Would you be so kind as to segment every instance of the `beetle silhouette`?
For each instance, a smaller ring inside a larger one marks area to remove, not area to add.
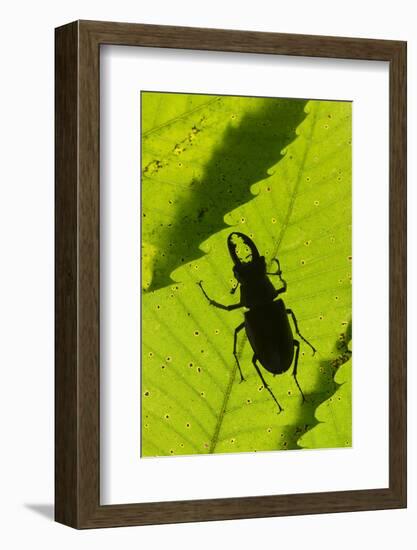
[[[208,301],[212,306],[229,311],[245,307],[244,321],[235,328],[234,335],[233,353],[240,373],[241,382],[245,380],[243,376],[237,352],[237,337],[239,332],[245,328],[246,333],[254,353],[252,362],[264,386],[270,394],[277,405],[280,413],[283,409],[269,386],[266,382],[259,367],[258,362],[268,371],[274,375],[286,372],[291,366],[294,360],[292,375],[301,394],[303,404],[306,400],[297,378],[297,371],[300,348],[300,342],[294,339],[288,316],[292,318],[296,334],[312,349],[314,356],[316,349],[300,333],[296,317],[292,310],[286,308],[283,299],[275,299],[287,290],[287,284],[283,278],[278,259],[273,260],[277,265],[277,272],[267,273],[265,257],[260,255],[255,243],[245,234],[238,232],[233,232],[228,236],[227,243],[228,248],[233,264],[233,273],[238,283],[231,291],[232,295],[240,285],[240,299],[238,304],[224,305],[210,298],[203,287],[201,280],[197,283]],[[246,245],[250,252],[245,258],[239,257],[237,250],[239,239]],[[268,276],[278,276],[283,286],[277,290],[270,280]]]

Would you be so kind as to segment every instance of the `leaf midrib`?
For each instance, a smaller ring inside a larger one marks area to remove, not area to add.
[[[284,219],[272,258],[276,258],[281,243],[293,211],[299,188],[301,182],[301,178],[307,158],[312,135],[316,125],[318,109],[314,109],[309,135],[305,137],[305,145],[302,159],[299,165],[298,170],[297,178],[291,194],[290,201],[288,206],[286,215]],[[209,452],[214,453],[217,444],[219,440],[219,434],[225,416],[228,403],[232,390],[237,368],[236,362],[231,370],[222,405],[215,427],[214,433],[210,443]],[[242,350],[246,340],[246,336],[241,348]],[[263,219],[262,216],[258,219]]]
[[[302,174],[304,171],[309,149],[309,145],[311,144],[311,138],[313,134],[317,120],[319,107],[313,110],[313,115],[309,134],[305,138],[305,145],[302,159],[298,168],[297,178],[293,190],[287,210],[287,212],[280,230],[279,234],[272,258],[274,258],[278,255],[279,249],[288,226],[294,207],[295,202],[298,195],[298,191],[301,181]]]

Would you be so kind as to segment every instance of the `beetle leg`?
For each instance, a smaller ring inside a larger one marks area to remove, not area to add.
[[[274,275],[279,276],[281,283],[282,281],[283,286],[282,288],[277,290],[276,292],[276,296],[287,291],[287,283],[282,277],[282,273],[278,259],[274,258],[272,261],[276,262],[278,267],[277,271],[272,273],[267,272],[267,275]]]
[[[297,334],[312,350],[314,355],[317,350],[302,336],[299,330],[297,321],[295,315],[291,309],[288,309],[286,310],[287,314],[291,316],[295,327],[295,330]]]
[[[306,399],[297,379],[297,369],[299,356],[300,348],[300,344],[297,340],[293,340],[294,345],[296,349],[295,356],[294,365],[292,375],[294,378],[296,384],[300,392],[302,397],[303,403],[307,400]]]
[[[255,354],[252,359],[252,362],[264,386],[268,391],[278,406],[279,410],[279,414],[283,409],[275,397],[271,389],[264,379],[262,374],[256,363],[257,359]]]
[[[241,381],[241,382],[245,380],[243,376],[236,349],[237,345],[237,336],[240,331],[244,328],[246,322],[242,322],[238,327],[236,327],[234,334],[234,339],[233,354],[236,360],[237,365],[240,373]]]
[[[224,305],[219,303],[214,300],[211,299],[207,294],[202,285],[202,280],[197,283],[201,289],[205,297],[206,297],[210,304],[218,308],[229,311],[243,307],[241,303],[229,305]]]
[[[280,268],[280,264],[278,259],[277,258],[273,258],[271,261],[275,262],[277,265],[277,271],[275,272],[267,272],[268,275],[277,275],[281,277],[282,273],[281,269]]]

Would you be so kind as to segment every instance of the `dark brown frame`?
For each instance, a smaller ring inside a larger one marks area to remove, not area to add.
[[[89,528],[337,512],[402,508],[406,507],[406,42],[394,41],[268,33],[85,21],[77,21],[56,29],[56,349],[56,483],[55,520],[76,528]],[[315,57],[389,61],[390,87],[390,230],[389,255],[390,260],[389,335],[389,488],[304,494],[114,505],[100,505],[99,494],[99,225],[99,53],[102,44],[109,44]]]

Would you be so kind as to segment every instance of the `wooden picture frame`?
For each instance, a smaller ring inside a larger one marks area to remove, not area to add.
[[[55,407],[56,467],[55,519],[59,522],[77,528],[92,528],[247,518],[399,508],[406,507],[406,42],[394,41],[253,32],[87,21],[77,21],[56,29],[56,354],[56,403]],[[390,95],[389,224],[389,488],[301,494],[111,505],[100,505],[100,485],[99,448],[100,444],[99,263],[99,83],[100,46],[105,44],[182,49],[381,61],[389,62]]]

